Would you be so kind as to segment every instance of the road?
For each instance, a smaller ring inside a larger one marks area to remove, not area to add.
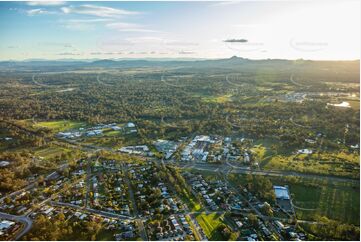
[[[37,185],[37,181],[36,181],[29,184],[25,187],[21,189],[6,195],[0,198],[0,203],[3,203],[5,199],[6,198],[10,198],[18,195],[22,193],[32,189]],[[63,165],[59,165],[55,171],[60,171],[68,167],[68,164],[61,164]],[[49,173],[50,174],[53,172]]]
[[[290,120],[290,122],[296,126],[303,128],[310,129],[312,129],[314,127],[302,125],[297,123],[293,120],[293,116],[291,116],[289,120]]]
[[[99,75],[98,73],[97,78],[97,82],[101,85],[108,86],[112,87],[110,86],[114,86],[109,84],[103,82],[103,81],[100,80]]]
[[[63,207],[67,207],[82,211],[87,212],[91,212],[89,213],[95,214],[106,217],[113,218],[125,219],[129,220],[133,220],[134,218],[134,217],[123,215],[111,212],[104,211],[90,208],[86,208],[76,205],[68,203],[58,202],[51,202],[49,203],[53,206]]]
[[[90,180],[91,178],[91,171],[92,173],[91,166],[91,159],[88,158],[86,167],[87,166],[86,183],[86,188],[85,201],[85,205],[84,205],[87,209],[89,206],[89,200],[90,200],[89,196],[91,189],[92,184]],[[98,158],[97,161],[99,158],[98,156]]]
[[[290,77],[290,82],[291,82],[295,85],[300,87],[304,87],[308,88],[312,87],[309,85],[305,85],[295,81],[293,78],[294,75],[292,74]]]
[[[359,184],[359,180],[351,178],[312,174],[308,174],[289,171],[281,171],[271,170],[267,171],[261,170],[251,170],[247,167],[241,167],[230,164],[218,164],[198,163],[194,162],[190,164],[188,163],[178,165],[179,167],[190,168],[197,170],[202,170],[214,172],[219,172],[224,175],[233,173],[240,174],[248,174],[266,176],[273,176],[277,177],[288,176],[301,177],[311,179],[328,180],[342,182],[354,182]],[[133,204],[134,213],[134,217],[126,216],[108,212],[88,208],[84,208],[71,204],[57,203],[58,206],[67,206],[86,211],[103,216],[127,219],[134,219],[138,226],[141,236],[144,241],[149,239],[148,238],[142,219],[139,215],[134,197],[133,191],[132,191],[127,174],[125,180],[128,184],[130,197]],[[93,153],[99,150],[105,150],[116,153],[112,148],[80,144],[75,141],[63,140],[48,140],[51,142],[58,145],[70,144],[75,145],[80,149]],[[9,216],[6,218],[21,222],[25,224],[25,228],[15,238],[19,238],[30,230],[32,222],[27,216],[18,216],[0,213],[0,216]],[[36,183],[33,183],[22,189],[6,196],[0,199],[2,203],[6,197],[14,196],[33,187]],[[38,136],[40,135],[31,130],[28,130],[16,124],[11,123],[7,121],[3,121],[18,127],[19,128],[28,133]],[[255,211],[257,215],[263,218],[267,218],[258,212],[258,210],[249,203],[250,207]],[[50,197],[39,204],[40,206],[51,200],[54,194]],[[298,223],[306,223],[313,224],[317,222],[299,220]],[[226,181],[227,177],[225,177]]]
[[[230,173],[243,174],[247,174],[267,176],[274,176],[278,177],[287,176],[299,177],[311,179],[327,180],[339,182],[354,182],[359,184],[359,180],[357,179],[346,177],[340,177],[325,175],[311,174],[295,172],[291,171],[271,170],[252,170],[247,167],[240,167],[232,165],[222,164],[195,163],[193,163],[190,167],[189,164],[177,165],[182,168],[192,168],[190,169],[209,171],[216,172],[217,169],[227,171],[231,169]]]
[[[39,83],[35,78],[36,74],[33,74],[32,79],[32,80],[36,85],[44,87],[48,87],[50,86],[42,83]]]
[[[246,198],[239,192],[239,189],[229,182],[228,177],[228,176],[231,172],[233,168],[232,168],[225,173],[219,172],[225,182],[230,189],[232,189],[235,194],[238,194],[256,214],[258,217],[264,220],[268,220],[267,217],[268,216],[265,216]],[[283,236],[276,230],[272,223],[268,223],[267,225],[270,230],[277,234],[280,239],[283,240]]]
[[[125,181],[127,185],[129,193],[129,196],[131,200],[133,209],[134,216],[136,217],[135,222],[136,223],[139,230],[140,235],[143,241],[148,241],[148,236],[146,230],[144,226],[143,220],[140,218],[139,213],[137,208],[137,204],[135,200],[134,193],[129,180],[129,176],[128,169],[125,165],[126,164],[122,163],[122,167],[124,172],[125,172]]]
[[[18,216],[4,213],[0,212],[0,218],[4,219],[11,220],[22,223],[24,226],[24,227],[14,238],[14,240],[18,240],[24,235],[29,232],[32,226],[32,221],[29,217],[25,216]]]
[[[23,192],[27,191],[35,187],[36,182],[34,182],[30,184],[23,188],[19,190],[6,195],[1,198],[0,199],[0,203],[3,203],[5,199],[6,198],[10,197],[8,198],[21,194]]]

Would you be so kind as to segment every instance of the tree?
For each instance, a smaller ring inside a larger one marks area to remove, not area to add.
[[[247,217],[250,224],[254,227],[258,227],[258,219],[256,215],[252,213],[250,213]]]

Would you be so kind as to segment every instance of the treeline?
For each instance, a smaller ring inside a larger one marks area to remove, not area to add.
[[[4,98],[0,99],[0,116],[9,119],[25,119],[34,118],[38,120],[52,120],[61,119],[85,121],[90,124],[116,122],[126,122],[130,120],[139,123],[139,127],[147,138],[161,137],[165,138],[191,134],[195,132],[228,135],[234,131],[240,134],[255,138],[274,136],[280,138],[283,146],[289,147],[303,146],[305,138],[311,138],[320,132],[324,134],[327,140],[345,139],[347,145],[359,143],[359,110],[326,107],[327,100],[306,101],[302,103],[288,102],[263,102],[264,97],[275,95],[282,95],[286,92],[297,91],[299,87],[289,87],[290,83],[285,80],[277,78],[277,74],[268,79],[266,75],[242,75],[235,73],[231,81],[227,81],[224,75],[207,75],[204,71],[193,75],[167,73],[162,80],[162,73],[138,73],[134,74],[108,75],[101,76],[99,81],[95,74],[59,74],[39,76],[37,80],[48,86],[42,86],[36,85],[30,76],[22,79],[23,89],[10,85],[4,85],[4,90],[0,91]],[[218,101],[217,97],[230,94],[230,98],[224,101]],[[345,137],[344,133],[346,123],[349,125],[349,131]],[[322,86],[324,92],[329,91],[328,87]],[[61,91],[67,88],[74,88],[70,91]],[[274,85],[279,86],[280,90],[275,90]],[[263,86],[273,90],[262,90]],[[330,146],[338,144],[326,144]]]
[[[48,241],[71,240],[91,240],[93,241],[97,239],[97,236],[101,229],[101,224],[95,221],[85,221],[73,222],[66,219],[64,213],[60,213],[51,219],[49,219],[43,215],[38,215],[33,224],[32,228],[29,233],[24,236],[21,240],[28,241],[26,240],[37,241]]]
[[[325,240],[357,241],[361,240],[360,239],[360,227],[350,224],[344,224],[337,221],[331,220],[325,217],[321,217],[318,219],[319,223],[313,224],[303,224],[302,227],[307,231],[315,235],[320,239]]]

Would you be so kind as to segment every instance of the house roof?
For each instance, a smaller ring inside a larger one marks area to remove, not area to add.
[[[288,188],[280,186],[273,186],[275,192],[276,198],[281,199],[290,199],[289,192],[288,193]]]

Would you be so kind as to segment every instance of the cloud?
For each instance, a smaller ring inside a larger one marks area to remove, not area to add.
[[[228,40],[224,40],[224,42],[233,43],[246,43],[249,41],[246,39],[226,39]]]
[[[77,56],[82,55],[80,53],[68,52],[61,52],[63,53],[59,53],[56,55],[65,56]]]
[[[89,30],[94,29],[96,24],[103,23],[110,21],[110,19],[100,18],[96,18],[94,19],[74,19],[60,20],[59,23],[64,27],[71,30]]]
[[[127,10],[108,7],[93,5],[87,4],[85,5],[77,6],[73,6],[61,7],[61,11],[66,14],[80,14],[96,16],[101,17],[114,18],[123,17],[121,16],[135,15],[140,14],[140,12],[130,11]]]
[[[63,21],[63,22],[72,23],[95,23],[106,22],[110,21],[109,19],[101,18],[98,18],[94,19],[71,19]]]
[[[165,45],[170,46],[176,46],[191,47],[198,46],[199,44],[195,42],[184,41],[176,40],[168,40],[164,42]]]
[[[31,1],[27,2],[27,5],[32,6],[57,6],[64,5],[65,3],[65,1],[59,1],[53,0],[55,1]]]
[[[88,54],[93,55],[121,55],[124,53],[120,52],[91,52]]]
[[[197,54],[195,53],[197,52],[189,51],[182,51],[178,52],[178,54],[185,55]]]
[[[74,45],[70,43],[62,42],[39,42],[38,45],[41,46],[59,47],[66,48],[74,48]]]
[[[163,47],[167,49],[169,51],[183,55],[189,54],[193,54],[195,53],[194,50],[198,48],[199,48],[199,43],[193,42],[191,42],[187,40],[165,40],[163,43]]]
[[[227,0],[229,1],[224,1],[213,3],[209,6],[214,7],[220,7],[224,6],[235,5],[241,3],[241,1],[231,0]]]
[[[99,23],[105,22],[107,20],[101,19],[72,19],[62,21],[64,20],[59,21],[63,27],[64,27],[71,30],[80,30],[84,31],[86,30],[90,30],[94,29],[96,24]]]
[[[28,16],[32,16],[46,14],[53,14],[56,12],[46,10],[39,8],[35,9],[31,9],[26,11],[26,12]]]
[[[139,25],[137,24],[122,22],[115,22],[106,24],[106,25],[107,28],[121,32],[136,32],[151,33],[155,33],[160,31],[158,31],[149,29],[145,29],[144,26]]]
[[[126,38],[126,40],[133,44],[153,44],[159,44],[163,42],[165,40],[162,38],[151,36],[141,36],[143,37],[138,37]]]

